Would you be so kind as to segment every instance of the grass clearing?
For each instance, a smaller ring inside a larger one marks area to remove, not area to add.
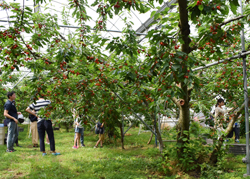
[[[192,172],[190,175],[180,172],[173,176],[165,176],[160,170],[160,166],[162,161],[162,157],[158,149],[154,147],[154,137],[150,145],[146,145],[152,133],[142,133],[138,135],[138,128],[133,128],[128,131],[128,135],[125,136],[125,150],[121,150],[120,139],[115,142],[110,142],[106,141],[103,148],[93,148],[99,137],[92,132],[88,131],[84,132],[85,147],[77,149],[72,149],[73,144],[74,132],[72,128],[68,133],[64,128],[53,132],[55,133],[56,150],[63,155],[57,156],[52,156],[50,152],[46,152],[49,154],[43,157],[39,148],[33,148],[32,145],[31,138],[28,138],[28,125],[18,125],[24,128],[24,131],[19,133],[19,143],[22,147],[15,147],[17,151],[13,153],[5,153],[6,145],[0,145],[0,173],[0,178],[8,179],[11,178],[67,178],[108,179],[142,179],[165,178],[182,178],[187,179],[196,178],[197,174],[192,175]],[[209,177],[199,177],[202,178],[218,178],[217,177],[224,179],[241,179],[246,172],[246,164],[241,163],[241,159],[245,156],[240,155],[236,156],[228,154],[225,160],[221,164],[219,162],[220,168],[213,168],[209,172]],[[166,147],[171,147],[174,143],[170,142],[166,142]],[[46,151],[49,151],[49,147],[46,143]]]
[[[54,132],[55,134],[56,150],[63,155],[57,156],[53,156],[48,151],[47,154],[49,155],[43,157],[38,148],[33,148],[32,145],[31,138],[28,138],[28,125],[19,125],[20,127],[24,127],[24,131],[19,133],[19,144],[23,147],[14,147],[17,151],[13,153],[5,153],[6,145],[0,147],[1,152],[0,157],[1,162],[0,169],[0,174],[1,178],[99,178],[147,178],[152,172],[156,171],[157,160],[160,161],[161,157],[159,154],[158,149],[153,147],[153,140],[151,145],[146,145],[151,133],[143,133],[138,136],[138,128],[131,129],[128,133],[132,135],[125,136],[125,150],[121,150],[119,139],[115,142],[111,143],[105,142],[103,148],[93,148],[99,137],[92,132],[86,131],[84,133],[85,147],[77,149],[72,149],[74,133],[72,128],[69,133],[62,129]],[[49,146],[46,143],[46,150],[49,151]]]

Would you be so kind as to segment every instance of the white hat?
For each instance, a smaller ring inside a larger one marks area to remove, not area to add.
[[[18,116],[18,120],[21,124],[22,123],[24,122],[24,118],[22,114],[19,114]]]
[[[24,119],[23,115],[21,114],[19,114],[18,117],[18,119]]]

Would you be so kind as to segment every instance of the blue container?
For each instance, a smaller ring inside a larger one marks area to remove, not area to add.
[[[0,127],[4,127],[4,124],[0,124]]]

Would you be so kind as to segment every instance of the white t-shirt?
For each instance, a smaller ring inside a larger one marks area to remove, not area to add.
[[[75,120],[75,122],[79,123],[79,125],[76,125],[76,128],[83,128],[83,126],[82,125],[79,117],[78,116]]]

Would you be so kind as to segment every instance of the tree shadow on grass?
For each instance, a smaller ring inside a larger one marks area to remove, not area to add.
[[[85,138],[87,146],[86,148],[78,149],[79,153],[72,149],[74,133],[72,133],[72,138],[65,134],[55,133],[56,146],[56,150],[62,152],[62,156],[53,156],[48,153],[48,155],[43,157],[40,152],[40,148],[31,148],[31,138],[28,139],[24,132],[22,136],[22,144],[27,144],[20,148],[16,148],[18,149],[17,153],[12,153],[15,155],[6,155],[5,152],[0,152],[0,162],[2,157],[6,162],[5,170],[12,170],[13,177],[9,178],[72,178],[103,179],[112,178],[116,179],[139,178],[147,178],[148,173],[146,170],[151,168],[150,163],[151,163],[147,158],[141,157],[137,157],[143,151],[139,151],[129,148],[124,153],[124,150],[110,150],[111,145],[105,145],[103,149],[92,149],[98,137],[94,135]],[[11,165],[11,161],[17,162],[16,166]],[[49,145],[46,145],[46,150],[49,150]],[[0,145],[0,150],[2,149]],[[87,147],[91,146],[91,148]]]
[[[147,178],[145,171],[147,167],[147,160],[143,158],[139,158],[114,155],[113,157],[107,157],[99,158],[97,155],[96,158],[83,158],[78,156],[74,158],[69,150],[69,156],[53,156],[50,153],[46,156],[37,156],[29,161],[36,160],[36,162],[31,163],[30,171],[21,177],[28,178],[75,178],[98,179],[116,179],[139,178]],[[64,162],[65,157],[67,158],[67,163]]]

